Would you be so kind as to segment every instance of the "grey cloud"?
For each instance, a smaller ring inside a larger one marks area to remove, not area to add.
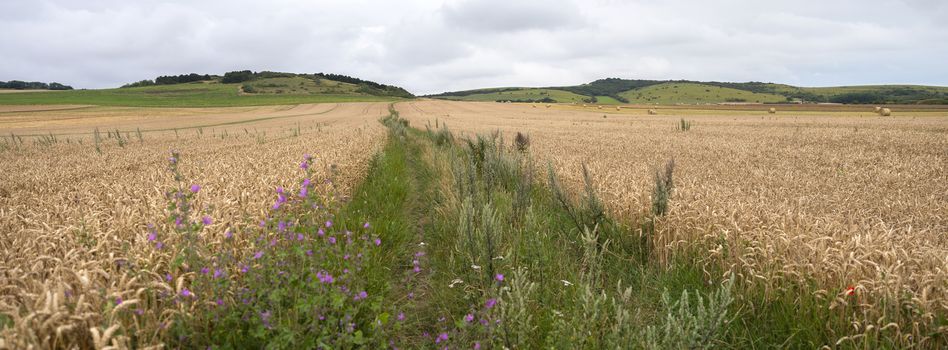
[[[525,1],[424,0],[404,1],[339,0],[207,1],[38,0],[0,1],[0,80],[54,80],[82,87],[110,87],[163,74],[216,73],[239,69],[342,73],[406,87],[417,94],[493,86],[533,86],[577,84],[604,77],[646,78],[650,79],[757,80],[814,85],[889,83],[948,84],[948,28],[942,19],[948,8],[942,0],[868,1],[767,1],[735,0],[720,2],[675,0],[666,2],[601,0]]]
[[[582,24],[584,20],[578,6],[571,2],[555,2],[539,0],[463,0],[446,4],[442,9],[446,27],[459,27],[481,32],[501,32],[527,30],[547,30],[573,27]]]

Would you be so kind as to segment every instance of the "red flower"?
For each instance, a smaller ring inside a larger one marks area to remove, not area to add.
[[[851,285],[847,287],[845,291],[846,296],[851,296],[855,294],[855,287]]]

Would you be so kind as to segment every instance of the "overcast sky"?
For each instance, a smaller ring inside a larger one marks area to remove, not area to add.
[[[751,0],[694,1],[542,0],[401,0],[359,1],[278,0],[258,1],[216,0],[151,1],[105,0],[0,0],[0,80],[56,81],[83,88],[103,88],[166,74],[213,73],[245,69],[308,73],[333,72],[401,86],[419,94],[484,87],[574,85],[604,77],[777,82],[808,86],[895,83],[948,85],[948,0],[821,0],[773,1]]]

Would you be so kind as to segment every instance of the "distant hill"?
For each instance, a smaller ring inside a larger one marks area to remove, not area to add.
[[[14,80],[6,82],[0,80],[0,89],[23,90],[73,90],[71,86],[66,85],[55,82],[50,83],[36,82],[29,82]]]
[[[322,73],[306,74],[267,72],[236,71],[226,73],[222,76],[215,75],[187,74],[157,77],[153,80],[144,80],[113,89],[80,90],[41,92],[26,92],[14,94],[0,94],[0,104],[67,104],[150,107],[190,107],[237,106],[366,101],[388,101],[415,97],[402,88],[342,75]]]
[[[580,85],[570,86],[534,88],[516,87],[482,89],[442,93],[425,97],[455,100],[511,102],[618,104],[622,103],[645,104],[707,104],[730,103],[834,103],[857,104],[948,104],[948,87],[909,85],[882,85],[826,87],[799,87],[782,84],[755,82],[734,83],[730,82],[709,82],[678,80],[638,80],[607,78]]]

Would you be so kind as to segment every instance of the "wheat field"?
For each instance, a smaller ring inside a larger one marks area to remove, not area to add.
[[[802,285],[838,312],[852,314],[847,337],[897,336],[909,345],[916,339],[948,330],[929,328],[932,319],[948,313],[948,113],[937,109],[904,111],[891,118],[849,109],[804,109],[773,114],[743,106],[732,109],[662,108],[653,116],[644,108],[602,109],[572,105],[551,106],[418,100],[396,103],[396,109],[417,128],[444,126],[462,136],[499,131],[509,140],[517,131],[530,135],[530,151],[541,170],[549,164],[575,194],[583,189],[582,164],[588,166],[600,195],[614,216],[632,225],[648,215],[654,174],[673,158],[676,164],[675,187],[667,215],[658,219],[652,240],[659,263],[686,254],[713,271],[727,271],[739,276],[741,288],[774,295]],[[158,249],[148,233],[168,228],[166,191],[176,186],[200,185],[199,209],[213,221],[201,231],[201,241],[213,248],[232,234],[237,247],[249,247],[251,239],[239,233],[266,214],[277,186],[290,186],[304,154],[314,155],[316,176],[334,178],[322,194],[345,197],[363,177],[370,159],[384,144],[386,131],[377,119],[388,114],[388,103],[346,103],[282,106],[218,108],[143,108],[76,106],[0,106],[0,252],[0,314],[11,326],[0,332],[0,348],[123,348],[133,344],[160,344],[174,315],[194,311],[156,303],[147,296],[154,291],[181,292],[191,275],[162,276],[171,264],[171,251]],[[176,183],[167,170],[172,150],[181,154],[177,161],[187,183]],[[690,121],[690,130],[680,130],[679,122]]]
[[[156,248],[148,237],[150,224],[162,226],[167,204],[164,193],[175,184],[167,169],[171,150],[180,153],[179,165],[187,180],[201,186],[201,207],[214,222],[203,229],[202,238],[209,246],[224,239],[229,230],[241,244],[241,225],[249,224],[244,219],[263,216],[278,186],[285,186],[298,175],[300,158],[309,153],[316,159],[313,168],[318,177],[332,176],[334,183],[324,188],[344,197],[365,171],[371,157],[385,141],[385,131],[378,118],[388,114],[387,103],[350,103],[285,106],[225,108],[134,108],[71,106],[50,108],[7,106],[0,108],[0,132],[5,138],[0,145],[0,256],[0,314],[11,319],[13,326],[0,333],[0,348],[123,347],[134,333],[137,344],[160,344],[157,340],[175,310],[157,308],[145,299],[146,289],[178,291],[186,275],[168,279],[157,272],[166,269],[171,252]]]
[[[656,115],[648,115],[645,108],[606,110],[569,105],[537,105],[433,101],[413,101],[396,104],[400,114],[418,128],[441,126],[460,134],[500,132],[509,140],[517,131],[530,135],[532,152],[543,169],[548,162],[575,192],[583,185],[581,165],[586,163],[610,212],[632,222],[649,211],[653,174],[672,158],[676,162],[675,187],[668,215],[658,220],[653,240],[660,258],[666,260],[679,253],[696,253],[701,264],[718,266],[741,277],[744,287],[771,295],[796,285],[814,286],[807,291],[827,300],[832,310],[850,304],[859,306],[852,318],[851,337],[876,337],[881,332],[897,332],[897,337],[916,338],[948,330],[925,328],[933,319],[948,312],[948,112],[936,110],[897,113],[895,117],[879,117],[868,106],[866,112],[809,109],[768,114],[766,107],[756,111],[743,106],[734,110],[663,109]],[[689,131],[677,130],[676,125],[685,118],[693,124]]]

